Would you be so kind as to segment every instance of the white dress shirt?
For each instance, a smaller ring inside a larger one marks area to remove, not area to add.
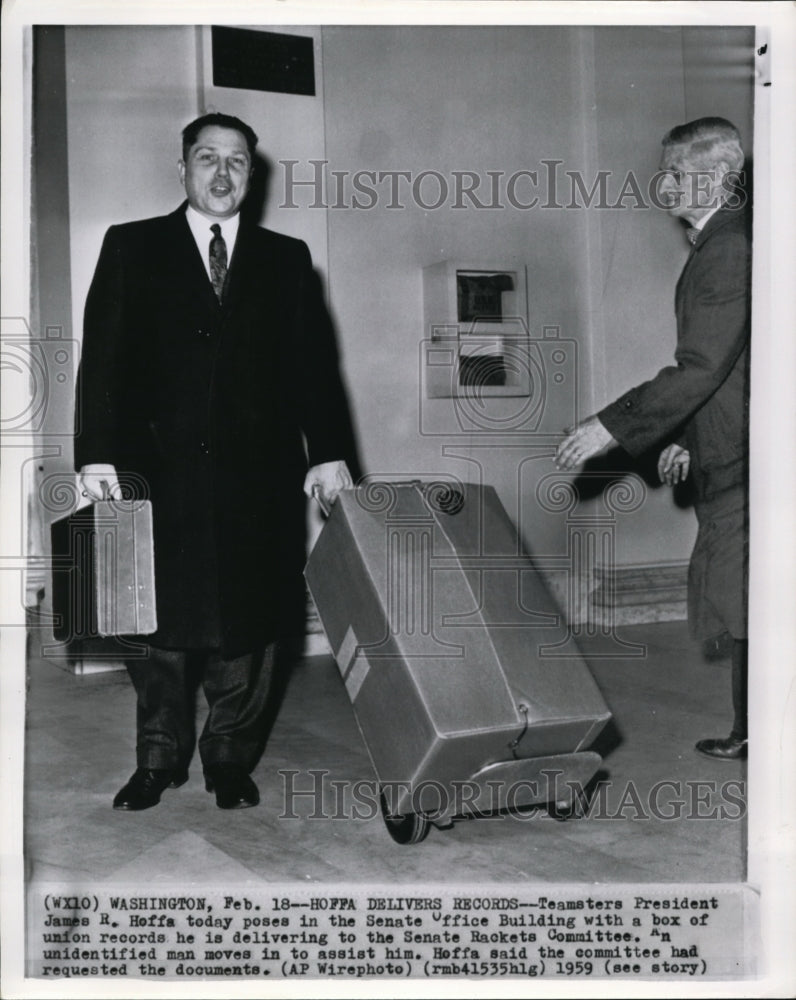
[[[186,210],[186,218],[202,258],[209,279],[211,279],[209,252],[210,244],[214,236],[211,226],[217,223],[221,228],[221,233],[227,246],[227,261],[231,262],[240,221],[239,213],[227,219],[213,219],[198,212],[189,204]]]

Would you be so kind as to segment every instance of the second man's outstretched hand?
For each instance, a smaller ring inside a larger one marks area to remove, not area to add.
[[[601,422],[597,416],[590,416],[573,428],[568,428],[565,432],[567,436],[558,449],[555,460],[557,467],[563,471],[573,471],[582,467],[587,460],[616,446],[617,442]]]

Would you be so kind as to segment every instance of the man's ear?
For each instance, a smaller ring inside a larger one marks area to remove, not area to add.
[[[180,182],[184,187],[185,179],[185,171],[186,169],[184,160],[180,159],[178,162],[178,170]]]
[[[729,163],[725,160],[720,160],[715,164],[716,180],[716,187],[723,190],[727,188],[727,175],[732,173]]]

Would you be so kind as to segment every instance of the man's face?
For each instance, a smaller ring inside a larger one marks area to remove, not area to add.
[[[661,174],[657,188],[660,201],[671,215],[695,222],[712,209],[718,206],[722,189],[722,179],[726,168],[723,163],[709,169],[697,163],[696,158],[691,155],[689,147],[681,145],[669,145],[664,147],[659,167]]]
[[[195,210],[207,216],[225,219],[237,213],[248,191],[252,167],[251,159],[244,136],[235,129],[212,125],[202,128],[186,159],[179,161],[180,179],[185,189],[189,203]]]

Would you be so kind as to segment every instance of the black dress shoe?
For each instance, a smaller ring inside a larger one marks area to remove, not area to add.
[[[256,806],[259,802],[259,792],[256,785],[242,766],[232,763],[223,763],[208,766],[205,771],[205,786],[207,791],[215,791],[217,806],[222,809],[236,809]]]
[[[184,768],[174,769],[157,769],[137,768],[128,783],[118,792],[113,801],[113,808],[117,810],[138,811],[150,808],[159,803],[161,794],[167,787],[178,788],[188,780],[188,772]]]
[[[731,735],[727,738],[707,739],[698,741],[695,746],[696,750],[702,754],[713,758],[727,760],[746,759],[748,740]]]

